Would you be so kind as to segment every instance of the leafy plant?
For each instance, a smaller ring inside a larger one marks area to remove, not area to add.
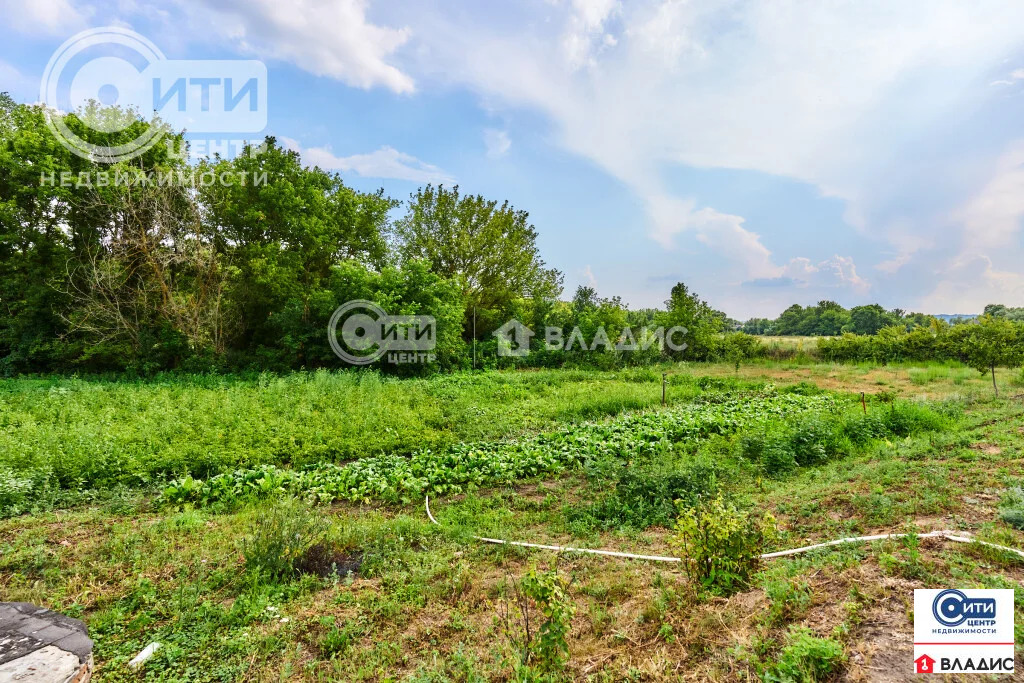
[[[719,495],[696,506],[682,508],[676,523],[674,542],[681,550],[684,570],[691,582],[715,594],[731,594],[745,586],[760,563],[760,556],[776,536],[776,522],[770,514],[758,515],[742,512]]]
[[[373,499],[407,503],[426,494],[439,495],[458,494],[485,486],[515,483],[525,479],[602,461],[626,461],[656,456],[672,444],[682,442],[692,443],[720,434],[730,434],[745,428],[765,429],[771,422],[797,414],[833,410],[834,402],[830,395],[808,396],[781,394],[769,387],[757,395],[729,394],[715,396],[663,411],[627,413],[613,420],[584,423],[519,441],[460,443],[444,449],[425,449],[406,457],[395,454],[364,457],[344,465],[322,464],[304,471],[286,470],[270,465],[219,475],[200,483],[181,478],[164,489],[165,500],[172,504],[195,502],[202,504],[256,500],[285,493],[305,496],[324,502],[343,500],[366,503]]]
[[[769,581],[764,586],[764,591],[769,600],[769,609],[765,624],[772,626],[790,621],[798,617],[806,611],[810,605],[812,597],[810,588],[806,581],[801,581],[792,578]]]
[[[587,520],[606,529],[622,526],[641,529],[656,525],[670,526],[678,513],[678,506],[693,506],[702,498],[715,495],[719,492],[718,467],[713,463],[703,459],[679,465],[669,465],[658,463],[646,466],[636,466],[625,469],[616,483],[614,492],[596,503],[573,508],[568,515],[570,522]]]
[[[1000,503],[1000,511],[999,515],[1000,519],[1014,528],[1020,530],[1024,530],[1024,487],[1020,486],[1013,486],[1004,493]]]
[[[839,671],[845,663],[845,656],[842,644],[834,639],[816,637],[809,629],[794,627],[787,633],[786,644],[778,655],[775,662],[766,669],[763,678],[766,683],[812,683],[825,680]]]
[[[251,535],[242,541],[242,551],[247,571],[275,580],[290,578],[297,572],[297,566],[307,551],[319,543],[326,533],[328,527],[326,520],[311,510],[303,502],[293,499],[283,499],[266,508],[259,510],[257,518],[253,525]]]
[[[519,582],[511,584],[512,599],[503,602],[502,620],[506,636],[521,655],[521,666],[537,668],[541,673],[560,672],[569,656],[568,637],[576,607],[569,594],[570,581],[555,570],[537,571],[534,567]]]

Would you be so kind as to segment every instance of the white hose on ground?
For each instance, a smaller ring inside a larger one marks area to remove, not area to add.
[[[490,544],[507,545],[563,552],[571,552],[661,562],[681,562],[683,558],[666,556],[645,555],[614,551],[539,544],[490,538],[472,535],[473,539]],[[792,549],[763,554],[760,559],[771,559],[799,554],[818,549],[852,543],[869,542],[879,540],[896,539],[914,535],[909,533],[895,533],[844,538]],[[1024,558],[1024,551],[971,538],[966,532],[946,530],[940,530],[915,535],[919,538],[943,538],[951,541],[965,543],[974,543],[1008,552]],[[441,526],[431,513],[428,495],[425,504],[427,516],[433,524]]]

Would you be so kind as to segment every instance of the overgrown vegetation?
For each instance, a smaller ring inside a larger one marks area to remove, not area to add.
[[[732,364],[673,368],[667,409],[660,409],[660,371],[502,373],[394,380],[367,373],[243,379],[174,377],[140,384],[26,379],[3,385],[5,442],[27,451],[96,454],[136,440],[133,453],[166,453],[194,441],[214,473],[238,469],[228,459],[260,444],[244,440],[246,428],[273,445],[257,455],[290,477],[318,471],[317,460],[330,460],[332,473],[392,451],[408,464],[425,450],[467,469],[452,477],[426,469],[417,474],[448,493],[433,506],[440,527],[426,520],[417,489],[400,485],[407,496],[318,506],[304,499],[313,490],[259,475],[229,496],[164,505],[154,496],[167,482],[124,479],[91,492],[62,487],[44,512],[0,520],[0,600],[30,600],[84,619],[90,627],[99,680],[344,680],[349,681],[674,680],[682,667],[695,679],[788,681],[868,677],[877,668],[902,666],[913,659],[908,598],[915,587],[1014,587],[1024,578],[1011,556],[914,537],[756,563],[755,554],[848,535],[952,527],[1007,546],[1024,547],[1024,535],[1012,526],[1021,476],[1020,402],[994,398],[982,380],[937,372],[924,388],[910,380],[908,368],[764,365],[736,372]],[[686,566],[561,553],[557,573],[532,569],[554,558],[546,551],[476,543],[472,535],[691,558]],[[154,639],[165,646],[137,673],[127,661]],[[39,503],[13,484],[4,493],[16,500],[8,515]],[[765,450],[783,451],[787,467],[771,472]],[[558,464],[550,471],[519,470],[525,458]],[[695,550],[670,545],[679,522]],[[107,455],[105,477],[131,471]],[[805,383],[769,388],[768,379],[788,376]],[[523,646],[522,603],[529,611],[529,646]],[[924,392],[951,396],[947,401],[917,399]],[[148,410],[167,411],[166,429]],[[509,470],[487,470],[488,459],[501,461]],[[344,461],[317,445],[328,439]],[[372,450],[360,456],[360,428]],[[409,471],[382,471],[383,482]]]
[[[760,555],[775,541],[776,523],[772,516],[742,512],[719,496],[711,499],[699,501],[695,506],[682,506],[675,528],[675,543],[680,551],[685,572],[694,585],[713,593],[729,595],[744,587],[761,562]]]
[[[744,428],[765,428],[771,421],[799,413],[830,410],[835,406],[832,397],[777,393],[771,386],[755,394],[710,394],[670,410],[627,414],[609,421],[584,423],[519,441],[463,443],[441,450],[421,450],[406,457],[395,455],[369,456],[344,465],[322,464],[306,470],[287,470],[272,466],[231,472],[201,482],[189,477],[172,482],[163,492],[168,503],[232,504],[288,492],[326,502],[338,500],[408,502],[426,494],[443,495],[461,493],[482,487],[511,483],[611,459],[620,462],[649,457],[682,441],[695,442],[716,434],[728,434]]]

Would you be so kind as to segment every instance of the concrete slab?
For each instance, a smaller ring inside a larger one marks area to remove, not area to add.
[[[0,681],[29,681],[33,683],[83,683],[90,678],[93,644],[82,621],[27,603],[0,603]]]

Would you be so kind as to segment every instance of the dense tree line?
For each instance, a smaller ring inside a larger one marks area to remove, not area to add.
[[[892,326],[901,326],[908,330],[918,327],[933,327],[941,321],[935,317],[919,313],[907,313],[900,309],[887,310],[877,304],[863,305],[847,309],[835,302],[824,300],[812,306],[793,305],[785,310],[777,319],[755,318],[746,321],[741,328],[746,333],[757,335],[798,336],[835,336],[846,333],[865,335],[874,335],[884,328]]]
[[[41,107],[18,105],[5,95],[0,96],[0,336],[0,375],[33,372],[117,372],[273,370],[343,366],[327,344],[327,323],[337,306],[355,299],[371,300],[393,315],[432,315],[437,321],[436,361],[425,365],[383,367],[391,373],[505,365],[613,367],[669,360],[744,360],[768,352],[753,334],[833,336],[819,345],[824,359],[879,361],[957,359],[983,369],[1018,364],[1024,310],[991,305],[979,324],[951,326],[937,318],[869,305],[848,309],[828,300],[809,307],[791,306],[776,320],[754,319],[741,326],[710,306],[682,282],[673,286],[663,308],[629,310],[618,297],[600,298],[592,288],[581,287],[570,297],[564,296],[562,274],[545,264],[536,245],[537,234],[526,211],[453,188],[424,186],[402,203],[379,192],[355,192],[337,174],[303,166],[300,157],[271,138],[233,158],[188,159],[181,134],[133,159],[108,166],[72,155],[50,134]],[[493,332],[513,317],[536,331],[528,357],[500,357]],[[97,133],[71,113],[64,120],[77,135],[96,144],[114,145],[137,137],[148,123],[138,119],[119,132]],[[654,329],[686,328],[684,350],[650,343]],[[552,329],[568,348],[552,351],[545,334]],[[615,348],[627,333],[639,346],[635,351]],[[125,182],[98,182],[99,175],[120,176]],[[153,182],[173,176],[191,182]]]
[[[686,357],[731,357],[737,353],[719,334],[725,318],[680,284],[674,288],[664,310],[629,311],[618,298],[600,299],[592,289],[580,288],[570,302],[562,299],[562,275],[541,260],[528,214],[509,205],[442,187],[422,187],[403,204],[379,192],[362,194],[345,185],[339,175],[303,165],[299,156],[272,139],[233,158],[210,157],[193,163],[170,150],[187,149],[180,134],[129,161],[101,165],[71,154],[50,134],[41,107],[18,105],[5,95],[0,96],[0,343],[0,373],[124,371],[145,375],[160,370],[282,370],[341,365],[327,344],[327,322],[337,306],[354,299],[374,300],[392,315],[425,314],[437,318],[436,362],[426,367],[387,369],[405,372],[469,367],[475,355],[481,365],[503,363],[611,365],[646,362],[684,354],[653,347],[630,355],[606,347],[547,352],[542,338],[533,339],[530,359],[498,359],[493,331],[513,316],[536,330],[580,327],[588,345],[601,328],[612,341],[628,326],[685,326],[690,332]],[[94,144],[119,144],[135,138],[148,123],[140,119],[121,132],[100,133],[84,125],[79,114],[68,114],[64,120],[76,134]],[[192,182],[156,182],[176,176]]]

